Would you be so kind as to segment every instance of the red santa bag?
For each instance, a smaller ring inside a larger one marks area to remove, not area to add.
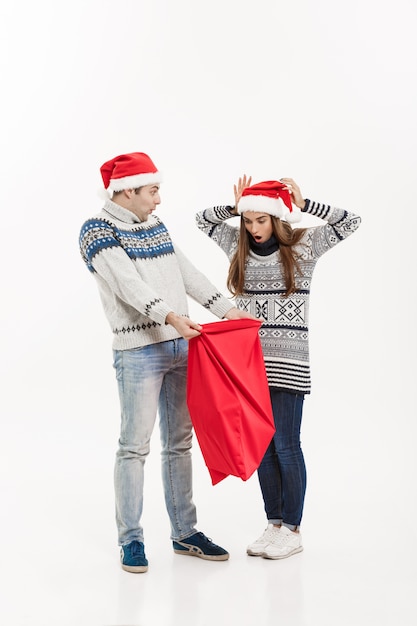
[[[244,319],[215,322],[202,325],[201,335],[189,341],[187,392],[187,402],[195,433],[214,486],[229,475],[237,476],[246,481],[258,467],[275,432],[274,422],[262,350],[258,333],[262,322],[248,318]]]

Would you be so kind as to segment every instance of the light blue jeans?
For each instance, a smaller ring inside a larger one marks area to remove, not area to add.
[[[181,338],[130,350],[114,351],[114,364],[119,392],[121,411],[121,430],[115,465],[115,485],[116,517],[119,545],[124,545],[134,540],[143,541],[143,529],[140,523],[143,507],[144,465],[150,450],[150,441],[156,418],[159,412],[163,487],[166,506],[171,526],[171,540],[182,540],[196,532],[196,509],[192,499],[192,463],[191,459],[192,427],[186,401],[188,342]]]

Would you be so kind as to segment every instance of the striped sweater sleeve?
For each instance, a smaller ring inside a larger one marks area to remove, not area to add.
[[[357,230],[361,223],[361,218],[357,215],[351,212],[307,199],[304,212],[322,219],[328,223],[320,226],[307,229],[307,237],[314,258],[318,258],[336,245],[343,241]]]

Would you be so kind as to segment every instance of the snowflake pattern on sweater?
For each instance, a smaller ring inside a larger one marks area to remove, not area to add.
[[[261,256],[251,250],[247,260],[243,295],[235,298],[237,307],[255,316],[263,322],[259,332],[263,350],[268,381],[269,386],[297,393],[308,394],[311,390],[311,378],[309,358],[309,299],[312,276],[318,259],[326,252],[352,234],[360,226],[361,218],[353,213],[327,205],[307,200],[304,211],[324,220],[327,224],[307,228],[301,240],[295,247],[301,272],[301,276],[296,273],[296,292],[287,297],[279,250],[267,256]],[[233,217],[230,206],[218,206],[199,212],[196,216],[197,226],[215,242],[226,254],[230,262],[236,251],[240,230],[225,221]]]
[[[196,268],[173,242],[165,226],[157,216],[152,215],[143,223],[130,211],[109,200],[100,213],[94,217],[85,221],[81,229],[79,240],[81,257],[97,282],[104,310],[113,333],[113,348],[122,350],[135,348],[178,338],[179,334],[173,326],[165,323],[166,316],[172,311],[183,316],[188,316],[188,295],[221,319],[233,307],[232,303]]]

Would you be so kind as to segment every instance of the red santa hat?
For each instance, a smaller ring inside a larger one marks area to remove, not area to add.
[[[100,170],[105,189],[110,189],[114,191],[120,191],[126,189],[135,189],[142,186],[152,184],[159,184],[162,180],[161,174],[147,154],[139,152],[135,152],[118,156],[108,161],[101,166]]]
[[[243,192],[238,204],[237,210],[239,214],[248,211],[267,213],[291,223],[299,222],[302,218],[302,214],[300,209],[292,204],[290,193],[286,185],[278,181],[265,181],[246,188]]]

